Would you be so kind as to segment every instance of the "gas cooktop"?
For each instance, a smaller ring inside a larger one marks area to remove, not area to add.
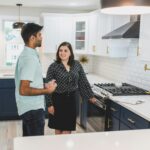
[[[120,96],[135,95],[146,95],[146,93],[147,91],[141,88],[139,88],[135,86],[131,85],[127,83],[123,83],[119,86],[117,86],[113,83],[97,83],[99,84],[94,84],[94,90],[96,90],[96,92],[101,94],[105,96],[113,95],[114,96]]]

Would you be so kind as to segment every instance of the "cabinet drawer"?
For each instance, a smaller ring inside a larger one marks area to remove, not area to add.
[[[108,107],[110,114],[111,112],[111,115],[115,116],[117,118],[121,117],[120,116],[120,110],[121,106],[116,103],[115,103],[111,101],[110,101],[109,105],[109,109]]]
[[[120,123],[120,130],[134,130],[132,129],[125,124],[121,122]]]
[[[15,83],[14,79],[0,79],[0,88],[14,88],[15,87]]]
[[[123,122],[128,126],[133,129],[143,129],[148,128],[149,124],[149,122],[143,118],[132,112],[124,108],[121,108],[121,121]]]

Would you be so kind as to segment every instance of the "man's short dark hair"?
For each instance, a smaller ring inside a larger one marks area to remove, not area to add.
[[[37,36],[36,35],[37,33],[42,30],[43,26],[37,25],[39,24],[32,23],[28,23],[26,24],[22,27],[21,34],[21,35],[23,39],[25,44],[27,44],[29,42],[29,38],[33,35]]]

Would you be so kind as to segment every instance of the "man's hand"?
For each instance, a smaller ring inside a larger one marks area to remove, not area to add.
[[[45,88],[47,89],[49,94],[55,91],[55,90],[57,86],[56,80],[52,79],[54,80],[52,80],[49,82],[45,84]]]

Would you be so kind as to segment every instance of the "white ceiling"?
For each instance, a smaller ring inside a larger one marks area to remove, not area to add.
[[[23,7],[43,7],[55,9],[56,7],[56,9],[60,8],[61,9],[66,8],[64,9],[83,10],[92,10],[99,9],[100,1],[101,0],[0,0],[0,6],[16,6],[17,3],[22,3],[23,5]]]

